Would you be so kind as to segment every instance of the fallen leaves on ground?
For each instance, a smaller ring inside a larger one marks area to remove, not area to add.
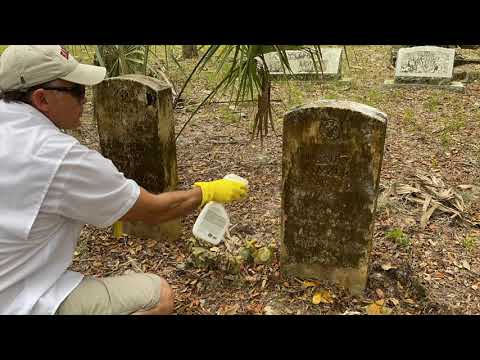
[[[313,304],[317,305],[321,303],[323,303],[330,304],[334,302],[330,293],[328,290],[320,290],[322,291],[318,291],[313,295],[312,302]]]
[[[382,299],[372,303],[367,306],[366,307],[366,313],[369,315],[388,315],[392,313],[392,309],[386,306],[385,305],[385,301],[386,300]]]

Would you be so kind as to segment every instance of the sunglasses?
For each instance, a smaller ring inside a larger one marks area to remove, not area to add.
[[[83,99],[85,96],[85,87],[84,85],[76,84],[75,86],[69,87],[64,87],[44,86],[40,87],[45,90],[54,90],[64,92],[68,92],[72,94],[75,97],[79,99]]]

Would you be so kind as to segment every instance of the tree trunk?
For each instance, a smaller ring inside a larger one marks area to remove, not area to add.
[[[198,57],[197,45],[182,45],[182,50],[183,58],[186,59],[190,59],[194,57]]]

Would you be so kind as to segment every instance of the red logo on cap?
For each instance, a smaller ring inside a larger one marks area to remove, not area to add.
[[[69,56],[69,54],[67,50],[63,48],[61,48],[60,53],[62,56],[68,60]]]

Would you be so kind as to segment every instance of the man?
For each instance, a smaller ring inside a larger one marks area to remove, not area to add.
[[[183,216],[210,201],[227,202],[244,198],[248,190],[241,183],[224,179],[208,182],[197,182],[192,190],[152,194],[118,171],[112,162],[97,152],[84,147],[74,138],[59,130],[79,127],[85,98],[85,87],[100,83],[105,78],[106,68],[80,64],[61,46],[9,46],[0,57],[0,314],[167,314],[173,312],[173,296],[171,288],[164,279],[154,274],[133,274],[101,279],[84,276],[76,272],[68,271],[81,229],[85,223],[107,228],[117,221],[140,220],[147,223],[154,224]]]

